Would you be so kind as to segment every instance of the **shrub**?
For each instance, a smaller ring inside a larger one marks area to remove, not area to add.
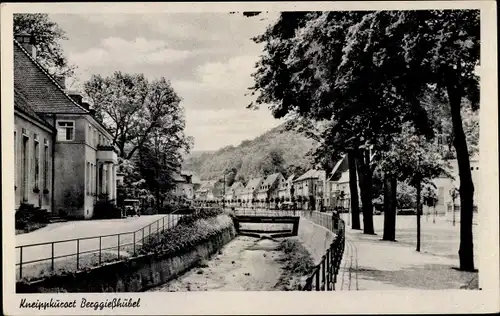
[[[195,213],[181,217],[176,226],[168,230],[161,234],[159,240],[155,238],[151,238],[140,250],[140,254],[154,253],[163,254],[174,253],[183,249],[187,249],[200,243],[216,236],[221,233],[224,229],[231,227],[233,221],[230,217],[217,223],[204,223],[200,221],[216,217],[225,213],[220,209],[203,209]]]
[[[93,217],[95,219],[106,219],[121,218],[122,214],[121,210],[113,203],[107,199],[101,199],[96,202],[94,206],[94,210]]]
[[[21,204],[18,210],[15,214],[15,229],[25,230],[34,224],[44,224],[48,223],[49,212],[38,208],[36,208],[32,205],[28,204]],[[34,226],[40,226],[36,225]]]

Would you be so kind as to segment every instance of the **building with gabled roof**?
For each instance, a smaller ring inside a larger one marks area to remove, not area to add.
[[[237,201],[239,198],[241,201],[241,194],[245,187],[242,182],[238,181],[236,181],[226,190],[225,195],[225,199],[228,201]]]
[[[250,204],[257,199],[257,192],[263,180],[263,178],[259,177],[258,178],[254,178],[250,179],[246,186],[242,191],[242,200],[243,200]]]
[[[36,49],[31,35],[24,33],[14,36],[14,88],[15,128],[14,132],[16,168],[15,173],[15,190],[16,210],[23,204],[28,204],[45,209],[55,215],[77,218],[92,218],[96,201],[104,199],[114,202],[116,198],[116,184],[117,150],[112,144],[112,138],[101,122],[96,119],[93,111],[80,95],[66,92],[63,78],[50,75],[36,60]]]
[[[279,194],[279,186],[282,181],[284,181],[284,176],[280,173],[274,173],[263,178],[263,180],[260,185],[257,191],[257,197],[256,195],[257,200],[262,201],[268,201],[277,199]]]
[[[287,201],[285,202],[291,201],[293,182],[294,178],[295,180],[295,175],[292,174],[281,182],[279,187],[278,196],[282,201]]]

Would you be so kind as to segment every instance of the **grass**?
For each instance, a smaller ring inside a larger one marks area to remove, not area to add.
[[[76,265],[76,256],[71,256],[71,257],[55,260],[54,265],[54,270],[52,271],[51,263],[50,260],[26,265],[23,265],[22,272],[23,276],[22,280],[27,281],[33,281],[56,275],[63,275],[78,271]],[[79,255],[79,270],[83,270],[98,266],[99,264],[99,257],[98,253],[90,253],[90,254]],[[103,252],[101,255],[101,264],[104,263],[116,261],[124,257],[118,258],[117,254],[107,252]],[[19,272],[19,267],[17,267],[17,275]]]
[[[283,263],[282,274],[275,288],[282,291],[293,291],[300,290],[301,285],[303,284],[305,280],[313,271],[315,267],[313,259],[307,250],[297,238],[290,238],[282,240],[277,250],[281,251],[283,254],[279,260]]]

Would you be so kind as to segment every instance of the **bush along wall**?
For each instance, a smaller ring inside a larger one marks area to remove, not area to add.
[[[160,236],[160,241],[152,240],[143,247],[138,256],[91,269],[61,276],[53,276],[33,283],[19,282],[16,289],[16,293],[81,292],[140,292],[167,282],[197,265],[202,260],[207,259],[235,237],[236,233],[232,219],[220,210],[204,210],[183,217],[176,226]]]

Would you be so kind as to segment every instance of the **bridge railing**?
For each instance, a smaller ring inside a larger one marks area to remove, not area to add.
[[[330,245],[319,264],[314,269],[313,273],[306,279],[306,283],[302,289],[304,291],[334,291],[345,247],[345,222],[336,215],[329,213],[323,213],[304,211],[302,216],[334,232],[336,235],[333,241]]]

